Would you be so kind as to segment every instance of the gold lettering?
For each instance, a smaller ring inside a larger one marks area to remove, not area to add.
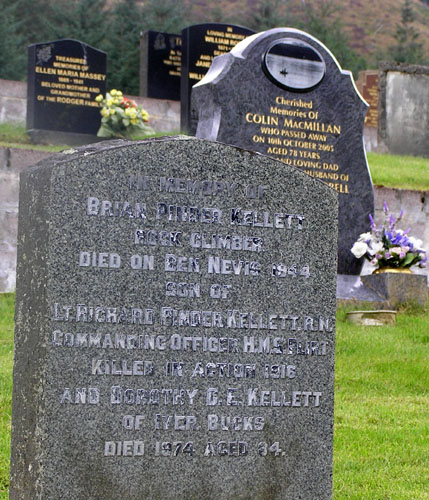
[[[54,68],[49,68],[37,66],[35,67],[35,71],[36,73],[49,74],[55,75],[57,74],[57,70]]]
[[[78,74],[74,75],[76,76],[83,79],[88,79],[104,81],[106,79],[106,75],[104,74],[94,73],[80,72],[78,76]]]
[[[325,133],[330,133],[336,135],[341,135],[341,125],[337,125],[315,121],[295,121],[291,119],[285,118],[284,121],[284,127],[301,129]]]
[[[274,125],[278,126],[279,122],[277,117],[273,117],[268,115],[264,115],[256,113],[247,113],[245,116],[246,121],[250,123],[260,124],[267,125]]]

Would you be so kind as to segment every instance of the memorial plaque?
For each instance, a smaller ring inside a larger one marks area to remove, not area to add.
[[[331,499],[336,283],[337,193],[318,180],[266,156],[230,146],[194,138],[180,137],[130,143],[115,140],[52,157],[25,171],[21,176],[11,464],[11,500],[101,499],[105,500],[274,499]]]
[[[167,33],[152,31],[145,31],[141,40],[141,66],[140,89],[140,95],[147,97],[161,99],[180,100],[181,57],[182,59],[181,44],[181,36]]]
[[[362,90],[362,94],[364,98],[369,105],[369,109],[365,118],[365,125],[368,127],[378,128],[378,71],[364,71],[364,81]]]
[[[230,53],[214,59],[208,74],[192,88],[192,105],[198,117],[197,137],[220,141],[260,152],[278,159],[285,164],[299,168],[308,174],[323,181],[339,192],[339,240],[338,273],[359,275],[363,262],[355,258],[349,251],[360,234],[368,230],[368,215],[374,213],[374,195],[363,144],[364,119],[367,105],[355,88],[350,72],[342,70],[328,49],[310,35],[296,29],[278,28],[255,35],[239,43]]]
[[[95,97],[100,93],[104,95],[106,91],[106,54],[82,42],[75,40],[66,39],[44,43],[34,44],[28,47],[27,125],[30,135],[36,135],[42,131],[52,131],[51,137],[55,137],[55,132],[62,133],[96,136],[101,121],[100,108],[101,104],[95,101]],[[72,137],[70,142],[64,142],[68,144],[73,144]]]
[[[214,57],[227,53],[238,43],[255,32],[246,28],[234,25],[215,23],[210,24],[201,24],[188,27],[182,31],[182,58],[181,81],[181,130],[186,131],[191,135],[195,134],[197,122],[197,117],[195,111],[191,109],[191,94],[192,86],[200,81],[205,75],[209,69]]]

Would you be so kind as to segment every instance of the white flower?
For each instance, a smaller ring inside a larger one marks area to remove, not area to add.
[[[370,240],[372,239],[372,236],[370,232],[366,232],[368,233],[363,233],[359,236],[358,241],[360,242]]]
[[[412,244],[414,249],[421,250],[425,251],[424,250],[422,247],[423,243],[424,242],[420,239],[412,237],[409,237],[408,239],[411,244]]]
[[[375,243],[371,243],[371,247],[369,248],[368,253],[371,255],[375,255],[379,253],[383,250],[383,243],[381,242],[373,242]]]
[[[368,250],[368,246],[365,242],[359,241],[357,241],[353,246],[351,250],[351,251],[355,256],[356,258],[360,258],[365,255],[365,254]]]

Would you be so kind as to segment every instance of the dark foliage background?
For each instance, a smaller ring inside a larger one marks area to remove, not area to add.
[[[149,29],[179,34],[184,27],[201,22],[201,17],[196,18],[188,0],[58,0],[54,2],[49,0],[0,0],[0,78],[20,80],[26,80],[27,56],[27,45],[34,43],[39,43],[65,38],[77,39],[106,52],[108,56],[108,87],[120,89],[127,94],[138,95],[139,75],[140,33]],[[284,8],[289,0],[254,0],[251,10],[233,15],[215,3],[205,11],[207,22],[218,22],[233,23],[248,27],[256,31],[261,31],[278,26],[287,26],[299,28],[315,36],[329,48],[344,69],[349,69],[355,75],[369,63],[352,48],[334,0],[304,2],[299,16]],[[385,53],[379,54],[379,58],[422,64],[427,62],[418,31],[412,26],[415,17],[410,0],[403,0],[402,19],[394,34],[395,43]]]

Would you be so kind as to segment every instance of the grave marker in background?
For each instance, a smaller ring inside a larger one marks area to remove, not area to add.
[[[359,79],[356,82],[357,87],[369,106],[365,119],[365,126],[377,129],[378,125],[378,70],[367,70],[359,72]]]
[[[387,62],[379,64],[379,106],[378,129],[378,143],[380,151],[395,154],[429,157],[429,66],[392,63]]]
[[[140,95],[146,97],[161,99],[180,100],[181,57],[182,59],[181,46],[181,36],[179,35],[153,31],[145,31],[141,39],[140,88]]]
[[[21,177],[11,468],[11,500],[38,499],[170,500],[251,498],[256,500],[293,498],[327,500],[331,498],[336,282],[337,194],[323,183],[273,159],[219,143],[184,137],[128,143],[101,143],[72,154],[59,154],[25,171]]]
[[[99,94],[106,94],[106,54],[80,41],[67,39],[35,44],[28,46],[27,126],[28,132],[33,139],[39,142],[47,141],[52,143],[75,144],[94,142],[100,125],[100,104],[93,99]]]
[[[188,26],[182,32],[181,106],[181,130],[186,131],[191,135],[195,135],[197,119],[195,112],[191,107],[191,94],[192,86],[197,83],[202,79],[209,69],[214,57],[229,52],[235,45],[254,32],[246,28],[234,25],[215,23]]]
[[[368,215],[374,213],[374,195],[363,144],[363,126],[367,106],[356,90],[350,72],[342,70],[328,49],[310,35],[296,29],[278,28],[258,34],[240,43],[229,53],[215,59],[206,77],[193,87],[193,105],[199,117],[196,136],[236,145],[275,157],[285,164],[300,168],[308,174],[325,182],[339,192],[339,249],[338,270],[339,274],[359,274],[362,263],[349,252],[358,236],[369,229]]]

